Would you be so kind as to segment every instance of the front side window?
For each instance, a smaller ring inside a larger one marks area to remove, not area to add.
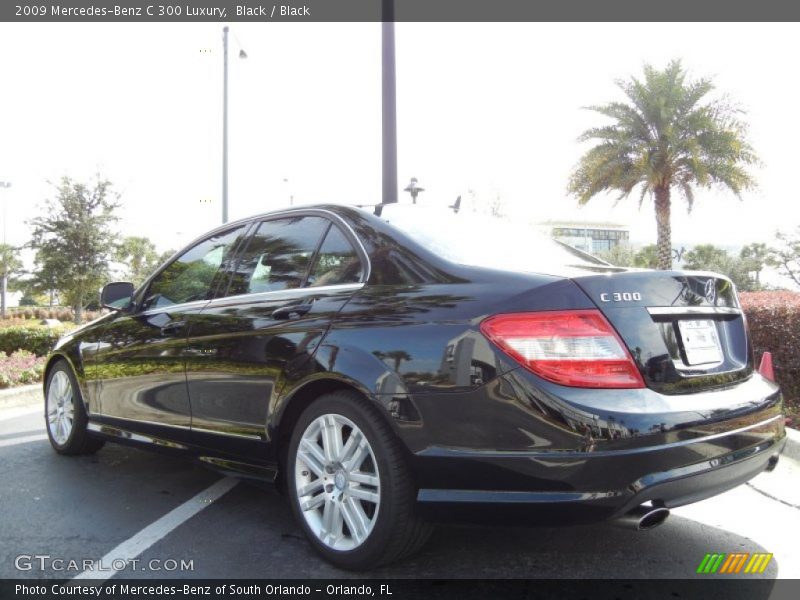
[[[219,233],[196,244],[168,265],[150,284],[144,298],[142,310],[157,308],[194,301],[210,299],[213,295],[217,286],[224,277],[228,263],[232,260],[237,246],[246,229],[246,224],[234,229]]]
[[[233,274],[226,296],[275,291],[298,288],[303,285],[313,256],[328,225],[328,220],[312,215],[280,218],[262,222],[243,253]]]

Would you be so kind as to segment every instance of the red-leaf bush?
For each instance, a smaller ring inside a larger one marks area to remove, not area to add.
[[[19,350],[8,355],[4,352],[0,352],[0,388],[4,388],[33,383],[41,381],[46,359],[45,357],[38,357],[32,353],[24,350]]]
[[[747,318],[752,342],[754,348],[757,367],[764,352],[768,351],[772,353],[776,379],[782,389],[787,406],[800,407],[800,293],[784,291],[767,291],[763,292],[743,292],[738,295]]]

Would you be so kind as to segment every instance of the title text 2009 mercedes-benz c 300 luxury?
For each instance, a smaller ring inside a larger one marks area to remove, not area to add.
[[[343,206],[320,206],[279,211],[230,223],[199,238],[168,261],[136,291],[130,283],[108,283],[101,300],[112,312],[62,339],[50,357],[45,374],[46,417],[52,446],[63,455],[95,452],[109,439],[185,453],[224,471],[273,480],[285,486],[294,513],[314,547],[331,562],[347,568],[366,568],[395,560],[418,549],[428,537],[431,522],[442,517],[512,517],[515,523],[571,523],[616,519],[635,520],[641,529],[659,524],[673,507],[703,499],[738,485],[774,465],[786,439],[779,387],[756,372],[744,318],[731,281],[711,273],[618,269],[511,223],[412,206],[386,205],[381,215]]]

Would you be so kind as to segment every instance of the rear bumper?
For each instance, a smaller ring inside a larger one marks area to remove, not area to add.
[[[738,451],[704,463],[676,469],[670,472],[655,474],[638,482],[639,490],[611,518],[618,516],[645,502],[650,501],[657,505],[672,508],[699,501],[716,495],[745,483],[763,471],[773,469],[786,443],[786,435],[781,438]]]
[[[429,447],[415,455],[421,485],[417,499],[421,514],[435,521],[481,521],[520,524],[556,524],[594,522],[616,518],[647,501],[670,508],[698,501],[716,495],[739,485],[774,465],[786,442],[782,409],[779,392],[773,388],[770,393],[754,402],[749,410],[731,411],[721,419],[709,419],[664,433],[654,433],[576,449],[523,451],[493,451],[458,448]]]
[[[539,491],[424,488],[419,490],[417,499],[420,513],[431,519],[444,521],[477,520],[537,524],[559,524],[595,522],[619,517],[645,502],[672,508],[705,499],[741,485],[774,465],[786,442],[785,436],[730,453],[720,457],[664,471],[654,472],[639,478],[624,489],[599,489],[595,491]],[[472,457],[472,460],[486,460],[486,457]],[[620,468],[626,468],[621,458]]]

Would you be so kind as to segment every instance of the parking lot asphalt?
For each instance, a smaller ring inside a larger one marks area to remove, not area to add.
[[[800,475],[800,464],[784,456],[774,472],[761,474],[750,483],[698,504],[676,509],[663,526],[642,533],[608,524],[562,528],[504,528],[439,525],[427,546],[413,558],[367,573],[352,573],[333,568],[314,553],[294,521],[285,498],[274,489],[229,479],[186,460],[109,443],[94,456],[65,457],[54,454],[45,436],[42,408],[33,406],[0,409],[0,578],[71,578],[82,573],[82,560],[125,558],[124,568],[99,575],[132,578],[512,578],[691,578],[706,553],[763,552],[774,554],[762,578],[800,578],[800,502],[793,494]],[[169,561],[191,565],[182,569]],[[76,569],[68,561],[78,561]]]

